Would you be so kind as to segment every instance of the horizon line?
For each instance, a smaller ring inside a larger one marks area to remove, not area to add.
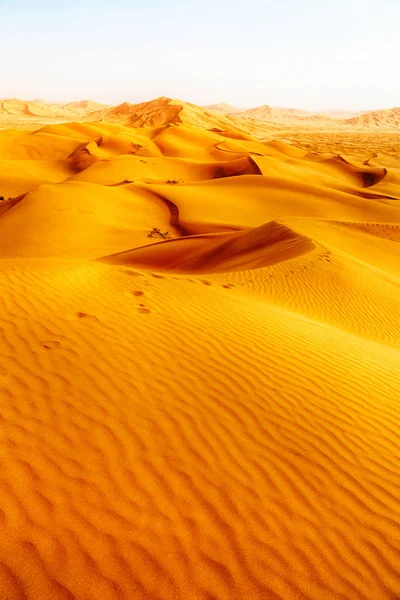
[[[384,110],[392,110],[396,108],[400,108],[400,106],[387,106],[383,107],[350,109],[345,107],[334,107],[313,109],[302,106],[288,105],[276,105],[264,103],[247,107],[237,106],[230,102],[224,100],[207,104],[198,104],[194,102],[178,98],[160,95],[147,100],[133,101],[125,100],[115,103],[110,103],[90,98],[85,98],[65,100],[54,100],[47,98],[35,98],[29,99],[13,96],[1,97],[0,102],[4,101],[15,100],[22,102],[44,102],[57,105],[64,106],[71,103],[78,102],[91,102],[109,107],[115,107],[124,104],[130,104],[134,105],[152,102],[164,98],[170,101],[177,101],[198,106],[203,109],[212,106],[225,105],[229,106],[238,111],[246,111],[264,107],[268,107],[273,109],[292,110],[298,110],[312,113],[341,112],[347,112],[355,114],[359,113],[372,112]]]

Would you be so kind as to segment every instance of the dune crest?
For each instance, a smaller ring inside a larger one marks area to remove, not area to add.
[[[245,270],[263,267],[294,258],[314,248],[313,242],[295,233],[285,226],[275,222],[271,222],[262,226],[239,232],[229,233],[214,233],[195,236],[186,236],[177,240],[172,240],[167,244],[151,245],[102,258],[106,263],[157,269],[155,270],[185,273],[203,273],[228,272],[236,270]]]

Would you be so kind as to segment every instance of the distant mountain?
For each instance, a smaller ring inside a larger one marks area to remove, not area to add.
[[[29,116],[33,116],[42,112],[48,108],[43,104],[37,101],[32,101],[28,102],[20,100],[15,98],[0,100],[0,115],[8,115],[12,116],[16,115],[20,116],[24,115]]]
[[[59,119],[72,120],[84,117],[96,110],[104,109],[105,105],[86,100],[64,104],[54,103],[41,100],[25,101],[13,98],[9,99],[0,100],[0,118],[8,120],[13,118],[34,119],[43,118],[44,120]]]
[[[261,106],[252,108],[241,111],[240,114],[243,117],[255,119],[260,120],[266,119],[270,119],[274,114],[275,109],[267,105],[263,105]]]
[[[344,110],[311,111],[301,109],[278,107],[273,107],[268,105],[264,105],[248,109],[239,109],[228,104],[224,103],[203,106],[204,109],[227,115],[239,115],[248,118],[261,120],[270,119],[280,120],[293,119],[302,119],[321,120],[321,117],[338,120],[349,119],[362,114]]]
[[[328,117],[332,119],[339,120],[343,120],[352,118],[356,116],[361,113],[343,110],[335,109],[325,111],[321,112],[314,113],[316,114]]]
[[[0,100],[0,122],[5,123],[43,123],[55,121],[103,121],[130,127],[158,127],[182,123],[211,130],[223,131],[232,136],[260,135],[266,132],[292,126],[338,128],[372,128],[395,129],[400,127],[400,108],[372,111],[355,114],[348,111],[330,110],[318,113],[292,108],[273,107],[266,105],[243,110],[224,103],[202,107],[176,99],[161,97],[150,101],[136,104],[126,102],[113,107],[88,100],[84,100],[62,104],[41,100],[25,101],[14,98]]]
[[[400,127],[400,110],[399,106],[394,108],[367,112],[344,121],[345,124],[357,127],[380,127],[387,128]]]
[[[97,110],[104,110],[110,107],[104,104],[99,103],[88,100],[81,100],[83,101],[71,102],[63,105],[62,108],[66,110],[82,114],[83,115],[87,115]]]
[[[329,117],[319,114],[299,109],[289,108],[272,107],[267,105],[264,105],[240,112],[236,115],[247,119],[262,121],[268,121],[276,123],[301,122],[304,121],[316,121],[316,122],[328,119],[329,121]]]
[[[202,107],[203,108],[210,111],[228,115],[231,115],[242,112],[242,110],[228,104],[224,103],[220,103],[216,104],[209,105]]]

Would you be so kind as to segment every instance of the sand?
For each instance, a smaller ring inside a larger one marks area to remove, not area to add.
[[[170,124],[157,104],[157,115],[131,129],[115,122],[53,124],[34,131],[0,131],[0,225],[0,461],[0,598],[10,600],[345,600],[397,600],[400,595],[400,162],[393,138],[375,136],[372,148],[361,134],[293,134],[295,141],[259,141],[234,129],[223,132],[188,123]],[[169,240],[148,236],[153,228],[169,233]]]

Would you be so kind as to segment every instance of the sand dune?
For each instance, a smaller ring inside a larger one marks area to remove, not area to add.
[[[225,116],[163,98],[154,103],[96,110],[98,121],[53,123],[32,131],[0,131],[0,351],[1,480],[0,487],[0,597],[9,600],[321,600],[397,600],[400,596],[400,452],[400,157],[395,135],[292,133],[273,140],[257,139]],[[86,110],[89,105],[78,103],[69,110]]]
[[[175,99],[161,97],[154,100],[137,104],[124,103],[115,107],[94,112],[87,117],[87,121],[100,121],[108,123],[116,123],[128,127],[163,127],[167,125],[175,125],[184,124],[197,128],[229,132],[230,135],[252,133],[252,128],[240,119],[235,119],[221,111],[216,111],[211,108],[202,107]]]
[[[313,245],[311,241],[292,231],[287,227],[275,222],[271,222],[259,227],[243,231],[231,233],[216,233],[185,237],[164,243],[115,254],[104,258],[105,262],[113,264],[131,265],[183,273],[194,273],[198,272],[209,273],[253,269],[267,266],[296,257],[312,249]]]
[[[117,124],[126,127],[159,127],[182,124],[223,132],[230,136],[245,135],[263,137],[281,135],[285,130],[291,134],[300,131],[303,135],[312,131],[316,132],[320,130],[337,131],[341,134],[345,131],[373,131],[377,129],[388,132],[397,131],[400,123],[399,108],[353,113],[345,110],[309,111],[293,108],[274,107],[267,104],[248,109],[240,109],[225,103],[214,104],[202,107],[177,99],[162,97],[156,99],[136,104],[125,102],[116,106],[109,106],[88,100],[63,104],[39,100],[27,101],[14,98],[0,100],[0,129],[21,129],[38,128],[39,124],[77,122],[97,122]]]

